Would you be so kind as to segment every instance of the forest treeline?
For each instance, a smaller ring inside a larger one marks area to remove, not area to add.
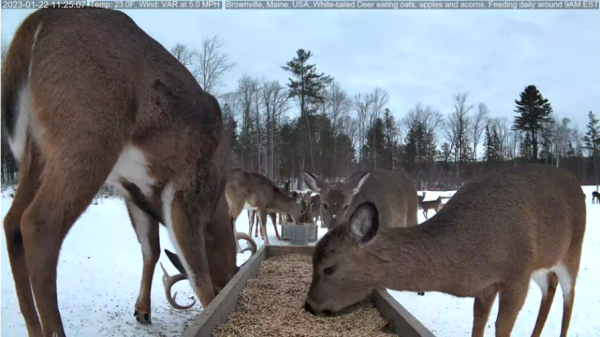
[[[282,60],[281,70],[289,76],[287,83],[244,75],[238,79],[236,88],[229,92],[223,91],[224,83],[235,64],[224,50],[224,43],[219,36],[203,38],[200,48],[194,49],[180,43],[169,50],[195,76],[202,88],[218,98],[223,115],[228,168],[237,167],[266,175],[276,182],[295,181],[295,188],[302,188],[301,171],[307,170],[329,180],[343,179],[356,169],[404,170],[416,181],[419,189],[454,189],[472,177],[507,166],[537,162],[566,168],[577,176],[582,184],[596,184],[599,170],[600,136],[599,120],[591,110],[584,130],[579,130],[568,117],[554,114],[551,103],[533,84],[524,84],[523,91],[508,99],[514,100],[515,108],[512,116],[493,118],[485,102],[471,102],[468,92],[447,93],[453,97],[453,107],[434,107],[418,101],[410,111],[392,112],[389,108],[390,93],[378,86],[364,93],[349,94],[338,80],[323,72],[311,60],[312,52],[299,48],[289,61]],[[16,184],[16,166],[2,129],[2,184]],[[2,59],[7,48],[3,40]],[[573,110],[572,114],[587,113]],[[451,111],[444,114],[437,109]]]

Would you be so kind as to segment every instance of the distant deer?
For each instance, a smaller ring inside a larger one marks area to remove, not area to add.
[[[321,204],[321,215],[322,227],[331,229],[342,220],[345,214],[350,215],[355,207],[363,201],[372,201],[377,205],[386,224],[399,227],[413,226],[418,224],[417,215],[417,207],[418,199],[414,182],[401,171],[374,170],[368,171],[360,170],[354,172],[343,182],[328,183],[307,171],[302,172],[303,179],[312,191],[320,194]]]
[[[321,198],[319,194],[309,197],[306,203],[306,209],[304,219],[313,223],[319,220],[320,215],[321,211]],[[323,222],[321,222],[321,228],[324,228]]]
[[[150,295],[155,266],[160,254],[159,222],[166,226],[186,274],[193,275],[189,283],[205,308],[237,272],[234,235],[228,221],[224,190],[226,184],[222,113],[215,97],[203,91],[190,72],[168,51],[139,27],[128,15],[120,11],[85,7],[77,9],[41,9],[30,14],[17,29],[1,68],[1,109],[2,121],[12,153],[19,164],[19,187],[4,222],[7,249],[19,305],[29,336],[66,336],[57,300],[56,269],[61,246],[69,231],[105,183],[116,186],[124,198],[143,256],[143,271],[134,315],[139,322],[150,323]]]
[[[422,201],[421,200],[420,205],[423,210],[423,214],[426,219],[428,219],[428,211],[430,210],[434,210],[437,214],[442,207],[442,198],[440,195],[437,199],[430,201]]]
[[[278,230],[276,226],[276,218],[279,214],[279,223],[282,224],[288,220],[292,221],[288,214],[271,212],[267,214],[271,219],[274,227],[277,239],[281,240]],[[247,210],[249,222],[249,235],[250,235],[255,222],[257,210],[255,209],[249,209]],[[297,198],[298,193],[294,191],[290,192],[289,189],[289,183],[284,183],[284,187],[280,190],[286,194],[296,200],[296,203],[300,203]],[[258,229],[259,227],[257,223],[255,230],[255,237],[259,236],[258,235]],[[284,217],[289,217],[285,221]]]
[[[593,205],[595,203],[600,203],[600,193],[596,191],[593,191],[592,194],[592,201]]]
[[[304,211],[301,205],[297,204],[295,199],[289,196],[272,182],[269,178],[257,173],[249,172],[238,169],[232,169],[229,173],[227,183],[225,187],[225,193],[230,210],[230,219],[235,229],[235,221],[244,208],[246,202],[249,206],[258,209],[262,235],[266,245],[270,245],[266,230],[267,218],[267,214],[277,212],[291,215],[293,222],[298,223]],[[251,234],[252,228],[249,229]]]
[[[532,336],[540,336],[552,304],[557,286],[561,285],[564,301],[561,336],[566,337],[570,322],[586,224],[586,208],[582,191],[577,179],[568,171],[548,165],[532,164],[514,167],[475,179],[459,189],[437,215],[417,226],[405,228],[394,228],[382,222],[377,206],[371,202],[364,202],[357,207],[348,221],[327,233],[316,245],[313,260],[313,279],[304,308],[317,316],[335,313],[369,296],[373,289],[381,287],[399,291],[437,291],[460,297],[475,297],[472,336],[482,337],[496,294],[500,298],[496,327],[496,336],[509,337],[526,298],[531,277],[540,286],[543,297]]]

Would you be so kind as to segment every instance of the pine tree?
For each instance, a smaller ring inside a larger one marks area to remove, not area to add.
[[[598,124],[599,120],[591,110],[588,114],[588,118],[589,120],[586,126],[586,133],[582,139],[584,143],[585,148],[592,154],[592,165],[594,174],[598,180],[597,163],[598,156],[600,153],[600,128]]]
[[[538,141],[541,135],[543,128],[543,123],[551,120],[550,115],[552,112],[552,107],[548,100],[544,98],[535,85],[528,85],[520,95],[520,100],[515,100],[516,108],[514,111],[518,113],[515,117],[513,128],[513,130],[519,130],[528,134],[531,144],[531,159],[536,162],[538,158]]]
[[[290,98],[297,98],[300,104],[300,116],[297,121],[301,134],[308,136],[310,165],[310,169],[314,168],[314,160],[313,141],[318,136],[316,133],[316,118],[315,113],[320,105],[324,100],[323,92],[326,86],[333,81],[332,77],[317,73],[315,64],[308,64],[308,61],[312,55],[312,53],[303,49],[298,49],[294,58],[286,63],[286,66],[282,66],[282,69],[291,73],[293,77],[290,77],[288,84],[289,90],[288,94]],[[306,156],[306,150],[302,151]]]

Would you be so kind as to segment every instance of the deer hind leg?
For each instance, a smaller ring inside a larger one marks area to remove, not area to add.
[[[510,337],[517,317],[525,301],[528,291],[530,278],[528,277],[527,279],[511,281],[504,284],[501,288],[499,293],[500,297],[498,313],[496,324],[496,337]]]
[[[139,323],[151,323],[151,294],[152,282],[156,264],[160,255],[159,228],[158,222],[140,209],[131,200],[126,200],[126,205],[132,224],[137,236],[138,240],[141,245],[143,257],[143,266],[142,275],[139,293],[135,306],[134,316]]]
[[[560,265],[554,269],[557,276],[563,295],[563,316],[560,337],[566,337],[569,327],[571,319],[575,294],[575,286],[580,263],[581,249],[580,247],[569,252],[569,258],[568,263],[558,264]]]
[[[103,137],[96,137],[92,134],[90,138],[62,139],[67,144],[77,144],[77,146],[67,148],[63,150],[50,142],[43,144],[49,149],[41,184],[36,196],[23,215],[21,223],[27,266],[38,312],[44,336],[65,336],[57,301],[56,281],[58,256],[64,239],[75,222],[88,206],[109,175],[118,158],[120,145]],[[68,135],[80,135],[81,133],[74,132]],[[66,135],[68,131],[60,136]]]
[[[32,143],[26,142],[25,153],[19,168],[19,187],[15,193],[13,202],[4,220],[4,230],[11,269],[13,276],[20,309],[25,321],[29,336],[37,336],[41,335],[42,331],[39,319],[34,302],[31,288],[29,275],[25,259],[25,248],[23,244],[23,238],[20,225],[23,214],[34,198],[40,182],[42,167],[37,148]]]
[[[542,272],[534,273],[532,277],[541,289],[542,295],[542,299],[538,315],[532,335],[532,337],[540,337],[552,305],[558,283],[557,275],[551,271],[544,271]]]
[[[275,232],[277,240],[281,240],[281,238],[278,232],[277,226],[276,223],[276,215],[275,213],[271,213],[270,215]]]
[[[472,332],[472,337],[484,337],[484,334],[488,319],[489,319],[490,312],[496,297],[498,290],[495,285],[487,288],[483,290],[481,294],[475,298],[474,302],[473,315],[474,316]]]
[[[243,209],[243,202],[242,204],[238,203],[234,203],[232,202],[229,210],[230,220],[232,228],[234,235],[234,240],[235,240],[236,244],[236,253],[240,253],[241,252],[241,248],[238,241],[236,240],[235,239],[236,227],[236,221]]]

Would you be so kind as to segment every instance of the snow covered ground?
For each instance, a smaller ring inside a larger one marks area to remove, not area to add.
[[[152,299],[152,325],[144,326],[136,322],[133,316],[134,305],[137,297],[142,267],[141,249],[131,225],[123,203],[119,198],[103,199],[98,205],[91,205],[74,226],[63,244],[58,267],[58,292],[59,304],[67,336],[180,336],[186,325],[202,310],[199,304],[189,311],[174,310],[167,303],[161,281],[162,272],[157,264],[153,282]],[[600,311],[600,296],[596,290],[600,282],[600,272],[595,270],[600,264],[600,205],[591,205],[591,192],[595,188],[586,186],[588,223],[569,336],[600,336],[600,321],[597,316]],[[392,295],[437,336],[470,336],[473,299],[462,299],[439,293],[427,293],[423,296],[418,296],[414,293],[389,291]],[[19,309],[2,230],[0,241],[1,261],[1,329],[3,337],[19,337],[28,335]],[[517,320],[513,336],[530,336],[537,314],[541,295],[538,287],[532,282],[527,300]],[[559,335],[562,312],[562,297],[559,290],[542,336],[555,336]],[[185,304],[193,294],[186,281],[177,284],[174,288],[179,294],[177,300]],[[165,228],[160,226],[161,250],[165,248],[174,251]],[[1,202],[1,217],[2,221],[12,202],[7,192],[3,192]],[[248,231],[248,216],[244,211],[237,220],[237,231]],[[497,300],[487,325],[486,336],[493,336],[497,304]],[[161,254],[160,260],[170,274],[177,272],[165,255]],[[426,200],[433,200],[440,196],[451,196],[453,192],[437,192],[429,191]],[[285,244],[277,241],[269,219],[268,232],[270,242],[274,244]],[[246,255],[238,257],[238,265],[247,259]],[[326,233],[326,229],[319,229],[319,238]],[[263,239],[255,238],[258,245],[263,246]],[[419,210],[419,222],[426,220]]]

